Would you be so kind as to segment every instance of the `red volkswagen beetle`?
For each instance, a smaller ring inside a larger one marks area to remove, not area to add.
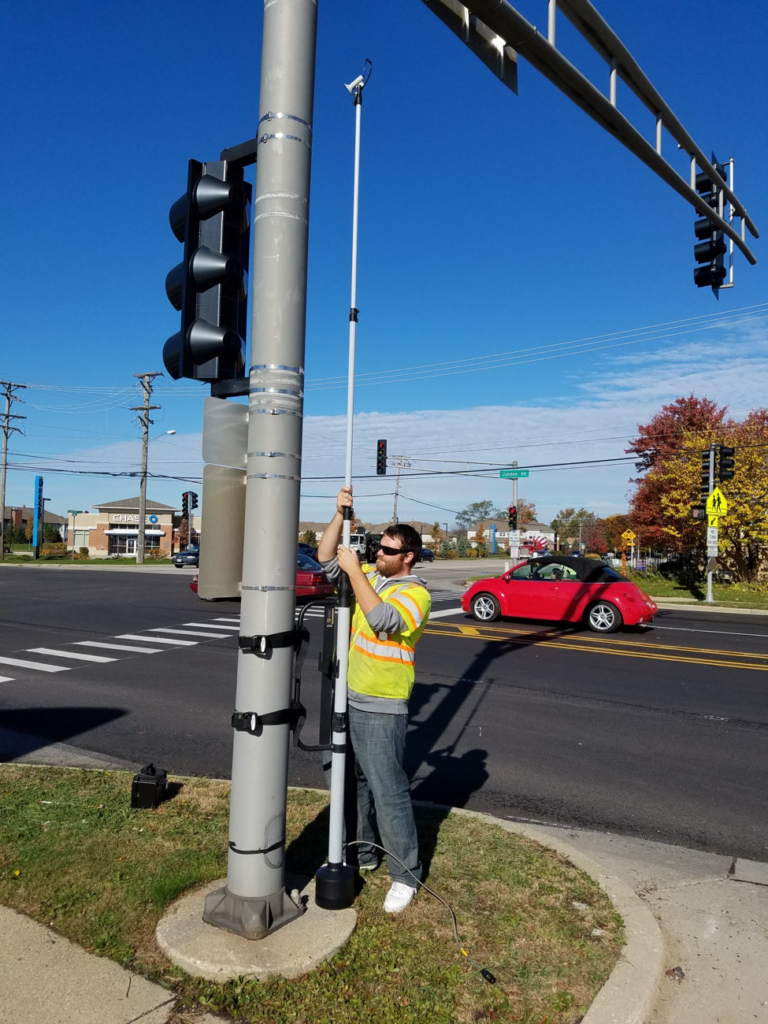
[[[597,633],[612,633],[623,625],[633,626],[652,621],[658,610],[652,599],[634,584],[599,560],[580,556],[550,556],[526,560],[500,577],[475,581],[464,593],[461,604],[464,611],[469,612],[479,621],[490,622],[501,616],[580,623],[584,622]]]

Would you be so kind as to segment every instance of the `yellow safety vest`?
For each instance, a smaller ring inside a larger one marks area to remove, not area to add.
[[[409,699],[413,687],[415,675],[415,647],[427,622],[431,607],[431,596],[424,586],[411,582],[401,583],[395,578],[377,594],[383,601],[397,609],[406,624],[406,629],[396,633],[374,632],[359,606],[355,605],[351,623],[348,684],[351,689],[364,695],[395,699]],[[372,585],[379,574],[374,566],[364,563],[362,568]]]

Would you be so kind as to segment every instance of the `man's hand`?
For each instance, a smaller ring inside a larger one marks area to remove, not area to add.
[[[337,558],[340,569],[348,574],[351,578],[356,573],[362,576],[362,572],[357,554],[348,547],[342,545],[337,548]]]
[[[352,487],[343,486],[341,489],[337,497],[337,509],[338,513],[343,515],[343,509],[346,507],[352,507],[353,503],[352,492]]]
[[[376,593],[363,571],[356,554],[349,548],[343,545],[338,547],[337,554],[338,564],[341,570],[347,573],[356,601],[365,616],[374,608],[383,602]]]

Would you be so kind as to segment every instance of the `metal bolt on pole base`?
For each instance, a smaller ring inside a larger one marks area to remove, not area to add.
[[[355,872],[353,867],[340,863],[327,863],[316,872],[315,904],[322,909],[331,910],[341,910],[352,906],[355,898],[354,885]]]
[[[203,920],[210,924],[236,933],[248,939],[255,940],[261,939],[301,916],[305,911],[303,904],[295,902],[284,889],[279,892],[266,897],[244,897],[231,893],[225,886],[207,895],[204,902]]]

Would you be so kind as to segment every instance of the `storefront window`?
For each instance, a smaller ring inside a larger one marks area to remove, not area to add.
[[[108,538],[108,555],[135,555],[136,551],[137,537],[135,533],[127,537],[120,534],[111,534]],[[159,549],[160,537],[156,536],[145,536],[145,550]]]

